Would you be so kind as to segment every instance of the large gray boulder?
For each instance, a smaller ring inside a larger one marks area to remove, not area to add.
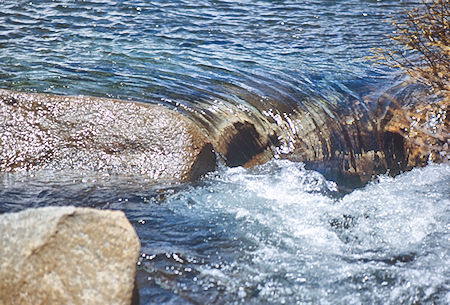
[[[21,305],[56,304],[131,304],[137,261],[140,251],[140,242],[132,226],[122,211],[105,211],[86,208],[64,207],[48,207],[26,210],[22,212],[0,215],[0,305],[21,304]]]
[[[216,164],[215,156],[212,145],[203,131],[192,121],[185,116],[163,106],[102,98],[78,96],[63,96],[46,94],[18,92],[0,89],[0,171],[13,171],[46,169],[106,172],[112,174],[139,175],[158,182],[188,181],[196,179],[203,174],[214,169]]]

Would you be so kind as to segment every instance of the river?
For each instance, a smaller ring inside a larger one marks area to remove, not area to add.
[[[123,210],[136,229],[142,244],[137,277],[142,304],[450,304],[450,164],[433,164],[391,177],[382,174],[362,188],[341,192],[335,183],[300,163],[286,160],[273,160],[252,169],[219,165],[218,169],[195,183],[179,184],[157,184],[139,176],[112,176],[96,173],[81,176],[75,172],[39,171],[0,174],[0,213],[19,211],[29,207],[56,205],[72,205]],[[332,1],[196,1],[189,0],[151,1],[56,1],[36,0],[20,1],[0,0],[0,89],[107,97],[161,104],[184,113],[205,128],[215,129],[227,112],[241,111],[247,115],[287,122],[292,110],[317,100],[319,106],[336,105],[350,109],[400,82],[398,72],[362,61],[371,48],[384,46],[383,36],[394,31],[386,20],[407,8],[416,5],[418,1],[386,1],[364,0]],[[279,151],[289,150],[289,141]]]

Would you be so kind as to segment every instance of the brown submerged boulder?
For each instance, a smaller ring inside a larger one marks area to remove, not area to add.
[[[398,102],[385,106],[379,100],[379,112],[366,110],[363,106],[357,105],[346,110],[340,109],[333,109],[334,117],[330,117],[323,113],[317,112],[312,115],[314,124],[307,125],[308,118],[300,118],[303,125],[309,127],[303,129],[294,137],[292,153],[281,157],[304,162],[307,168],[318,170],[324,174],[326,178],[336,181],[339,185],[352,188],[362,186],[378,175],[387,173],[394,176],[402,172],[426,165],[431,161],[436,163],[447,162],[450,156],[449,146],[450,142],[448,131],[448,100],[439,102],[402,104]],[[435,124],[433,128],[428,128],[431,124]]]
[[[395,175],[418,166],[426,166],[430,161],[438,163],[448,162],[450,155],[449,117],[450,96],[438,97],[429,96],[426,90],[413,84],[402,84],[392,88],[380,97],[366,97],[364,101],[350,100],[343,103],[336,103],[319,97],[313,98],[305,97],[301,102],[301,107],[292,102],[292,107],[283,111],[284,101],[272,100],[262,103],[256,100],[252,105],[262,113],[271,114],[266,116],[253,112],[251,117],[245,112],[235,111],[228,115],[225,111],[218,129],[211,137],[216,151],[224,158],[227,165],[252,167],[264,163],[274,157],[305,163],[306,168],[320,171],[327,179],[334,180],[344,190],[362,186],[378,175],[387,173]],[[274,107],[275,111],[271,112],[263,107]],[[246,96],[245,102],[253,101],[250,96]]]
[[[36,209],[30,209],[22,212],[0,215],[0,286],[0,304],[9,305],[18,304],[22,305],[57,304],[131,304],[137,261],[140,249],[140,242],[132,226],[121,211],[103,211],[87,208],[63,207],[47,207]]]
[[[142,175],[157,181],[185,181],[194,180],[203,174],[214,169],[216,164],[215,155],[207,137],[198,126],[186,117],[163,106],[101,98],[78,96],[63,96],[33,93],[23,93],[0,89],[0,171],[34,170],[43,169],[71,169],[83,171],[100,171],[116,174]]]

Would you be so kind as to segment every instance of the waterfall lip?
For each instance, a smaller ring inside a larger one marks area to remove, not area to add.
[[[425,103],[414,99],[417,94],[425,94],[420,86],[399,84],[372,100],[368,96],[361,100],[338,91],[328,100],[324,94],[306,94],[286,80],[276,82],[281,88],[267,86],[267,77],[261,83],[254,79],[248,87],[220,81],[209,88],[198,88],[204,93],[197,99],[192,96],[190,105],[180,100],[165,99],[166,106],[176,104],[174,109],[153,104],[89,97],[61,96],[0,90],[4,136],[2,140],[9,144],[2,147],[2,170],[47,168],[91,168],[117,172],[138,172],[158,180],[193,181],[216,168],[216,155],[228,166],[252,167],[274,158],[288,159],[305,163],[308,169],[315,169],[345,188],[360,187],[378,175],[388,172],[394,175],[428,163],[431,157],[435,162],[449,161],[448,134],[435,137],[423,129],[415,131],[411,124],[433,119],[433,128],[448,129],[446,102],[438,99]],[[14,137],[11,132],[18,134],[20,121],[25,123],[19,137]],[[31,145],[25,145],[25,138],[35,137]],[[15,147],[13,140],[22,143],[20,147]],[[95,154],[79,153],[91,149]],[[428,115],[437,112],[433,118]]]
[[[208,125],[207,132],[212,140],[215,150],[228,166],[238,166],[251,167],[264,163],[274,157],[304,162],[309,169],[317,170],[340,185],[344,189],[353,189],[364,185],[379,174],[389,173],[395,175],[418,166],[426,166],[430,157],[436,162],[445,162],[448,158],[448,135],[439,136],[426,145],[431,134],[418,130],[415,141],[410,141],[411,135],[404,134],[406,129],[415,132],[411,119],[404,119],[405,115],[414,117],[414,113],[422,111],[422,119],[427,120],[426,109],[431,107],[442,114],[432,120],[438,128],[448,129],[445,119],[448,106],[444,101],[427,98],[420,100],[414,96],[427,94],[423,87],[406,83],[404,79],[398,80],[394,86],[378,89],[374,88],[365,94],[350,94],[345,90],[333,92],[333,96],[327,99],[327,94],[304,93],[301,88],[297,89],[288,81],[275,81],[273,86],[267,86],[268,79],[263,77],[261,83],[255,74],[248,85],[224,84],[229,97],[205,102],[215,106],[215,110],[206,119],[206,123],[194,115],[193,119],[202,124]],[[417,140],[421,141],[423,145],[418,145]]]

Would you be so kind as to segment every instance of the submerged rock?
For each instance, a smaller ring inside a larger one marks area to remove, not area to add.
[[[137,261],[140,249],[139,240],[133,228],[121,211],[103,211],[87,208],[63,207],[45,207],[47,208],[32,209],[17,213],[0,215],[0,286],[0,304],[131,304]]]
[[[179,113],[158,105],[130,102],[101,98],[77,96],[63,96],[44,94],[22,93],[0,89],[0,171],[7,171],[49,169],[73,169],[83,171],[102,171],[114,174],[122,174],[143,175],[156,181],[183,181],[194,180],[203,174],[214,169],[216,164],[215,155],[211,144],[204,132],[192,121]]]
[[[394,175],[418,166],[425,166],[430,160],[437,163],[449,161],[450,154],[449,117],[448,113],[449,97],[430,97],[424,88],[416,85],[400,84],[379,97],[366,97],[361,101],[356,99],[338,103],[320,96],[303,96],[293,101],[288,95],[273,99],[268,98],[262,100],[238,90],[232,91],[248,104],[252,104],[252,111],[243,111],[236,107],[231,112],[222,111],[218,117],[213,119],[217,122],[211,136],[216,151],[224,158],[227,165],[251,167],[263,163],[274,157],[305,163],[306,168],[319,171],[328,179],[336,181],[343,189],[362,186],[377,175],[387,173]],[[274,96],[269,92],[266,96]]]
[[[19,93],[0,89],[0,171],[39,169],[80,169],[125,174],[140,174],[159,182],[193,180],[215,168],[215,151],[227,165],[252,167],[266,162],[272,158],[283,158],[305,163],[306,167],[321,172],[325,177],[351,189],[363,185],[378,174],[390,173],[394,175],[417,166],[426,165],[429,161],[444,162],[449,158],[448,112],[449,98],[434,100],[424,95],[424,88],[399,85],[380,97],[338,102],[314,95],[277,95],[268,91],[265,98],[230,85],[226,93],[238,99],[209,105],[206,101],[198,107],[205,110],[184,115],[161,106],[89,97],[68,97],[44,94]]]

